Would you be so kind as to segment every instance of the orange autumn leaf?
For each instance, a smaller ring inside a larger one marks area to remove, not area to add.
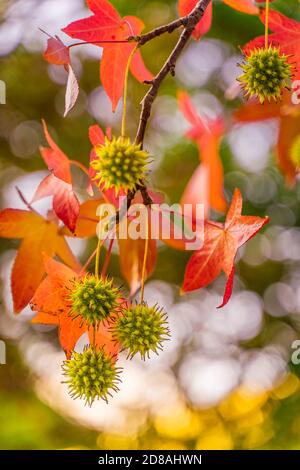
[[[193,203],[204,204],[207,215],[211,206],[215,211],[223,212],[226,210],[227,204],[225,199],[223,187],[224,185],[224,172],[219,152],[220,142],[225,130],[223,120],[220,116],[213,120],[208,120],[201,117],[194,106],[188,94],[182,91],[178,95],[179,108],[191,126],[190,130],[187,132],[186,136],[195,142],[198,146],[202,169],[197,169],[187,186],[180,204]],[[206,178],[205,186],[203,186],[203,179]]]
[[[52,257],[56,254],[67,264],[75,269],[80,267],[64,238],[61,234],[58,226],[53,221],[47,220],[36,213],[27,210],[11,209],[6,209],[0,212],[0,237],[7,238],[18,238],[22,239],[12,270],[11,283],[14,307],[16,313],[20,312],[28,304],[42,280],[45,272],[42,260],[44,252]]]
[[[276,153],[278,166],[284,175],[287,183],[293,185],[295,182],[297,171],[290,157],[291,146],[296,137],[300,134],[300,105],[291,104],[290,93],[285,91],[282,102],[265,103],[262,105],[254,100],[248,102],[237,110],[234,115],[235,121],[239,123],[244,123],[257,121],[277,118],[279,121],[279,129],[278,138],[276,146]]]
[[[189,181],[185,189],[180,201],[182,208],[186,204],[192,204],[193,208],[193,212],[192,216],[194,221],[197,218],[196,209],[197,204],[203,204],[204,214],[206,220],[209,216],[209,209],[210,207],[208,181],[209,183],[209,170],[207,165],[202,164],[197,167]]]
[[[132,239],[128,235],[125,239],[118,236],[119,252],[119,258],[121,271],[129,286],[131,294],[134,294],[139,288],[141,284],[142,272],[146,242],[144,238]],[[156,240],[149,238],[149,244],[146,265],[146,278],[150,277],[155,268],[157,256]],[[124,226],[126,220],[124,219],[120,224],[120,228],[118,233],[122,232],[126,234],[127,232]],[[148,235],[150,238],[150,226],[148,223]]]
[[[256,0],[223,0],[224,3],[234,9],[243,13],[249,14],[252,15],[256,15],[260,12],[259,11],[258,7],[255,5],[256,1]]]
[[[85,274],[79,274],[61,263],[54,260],[48,257],[44,257],[44,264],[47,276],[40,285],[35,294],[31,302],[31,308],[38,313],[32,320],[33,323],[49,324],[58,326],[59,341],[66,354],[67,358],[70,358],[72,352],[75,347],[77,342],[86,331],[91,339],[95,337],[95,347],[104,347],[109,354],[117,354],[118,350],[118,345],[113,342],[109,331],[107,325],[101,324],[95,334],[93,329],[84,324],[80,318],[73,318],[70,314],[69,290],[72,286],[72,282]]]
[[[240,191],[236,188],[224,224],[207,221],[205,224],[204,235],[204,242],[202,248],[195,252],[190,259],[186,268],[182,290],[184,292],[192,291],[207,286],[217,278],[222,271],[227,275],[227,281],[223,301],[220,307],[226,305],[230,298],[232,292],[234,271],[234,264],[237,251],[240,247],[254,236],[268,221],[268,217],[263,218],[254,216],[242,216],[242,197]]]

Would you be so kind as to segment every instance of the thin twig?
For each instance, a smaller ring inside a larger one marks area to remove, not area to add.
[[[141,46],[145,44],[155,38],[160,36],[165,33],[169,33],[170,34],[174,31],[182,26],[186,26],[187,24],[189,15],[184,17],[183,17],[173,21],[166,25],[160,26],[152,30],[151,31],[138,36],[130,36],[127,41],[137,41],[139,44]]]
[[[154,101],[157,96],[160,86],[165,78],[170,73],[174,76],[176,63],[179,57],[183,51],[197,24],[203,16],[211,0],[200,0],[190,14],[185,19],[186,24],[175,47],[174,48],[169,57],[159,72],[151,82],[151,87],[143,99],[138,131],[136,137],[136,142],[142,146],[149,118],[150,118],[152,107]]]

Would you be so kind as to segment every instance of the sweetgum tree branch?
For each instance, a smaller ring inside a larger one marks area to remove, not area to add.
[[[138,42],[141,47],[143,45],[155,38],[160,36],[165,33],[169,33],[170,34],[174,31],[182,26],[186,26],[188,21],[188,16],[184,17],[182,17],[173,21],[168,24],[160,26],[156,28],[149,32],[142,34],[138,36],[130,36],[127,41],[134,41]]]
[[[160,36],[165,33],[171,33],[183,26],[184,28],[176,45],[165,63],[159,72],[151,82],[147,82],[152,86],[146,94],[141,103],[142,107],[136,139],[136,143],[143,145],[145,133],[150,116],[154,100],[157,96],[160,86],[169,73],[175,76],[175,67],[177,61],[192,35],[196,26],[203,16],[211,0],[200,0],[195,7],[189,14],[174,21],[166,25],[161,26],[149,32],[139,36],[130,36],[127,41],[138,42],[140,47],[155,38]],[[142,196],[144,205],[150,206],[153,202],[148,192],[145,184],[141,184],[135,191],[129,193],[125,205],[117,213],[113,223],[118,225],[129,209],[137,191],[140,191]]]
[[[183,25],[185,26],[176,45],[165,63],[161,69],[150,83],[151,87],[142,101],[142,109],[139,122],[139,125],[136,137],[136,142],[142,146],[143,144],[148,121],[150,117],[153,104],[162,83],[169,73],[175,76],[175,68],[177,61],[191,37],[196,26],[203,16],[211,0],[200,0],[190,14],[165,26],[160,27],[153,31],[140,36],[139,44],[141,45],[158,36],[166,32],[171,32]]]

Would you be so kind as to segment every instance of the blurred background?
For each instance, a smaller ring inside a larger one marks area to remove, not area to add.
[[[292,343],[300,337],[300,187],[288,188],[276,166],[273,152],[278,130],[277,120],[241,125],[231,125],[231,112],[241,104],[241,95],[230,101],[224,95],[234,84],[241,58],[239,47],[264,31],[258,18],[236,12],[219,1],[215,1],[213,28],[201,42],[191,42],[178,63],[176,79],[166,80],[155,103],[153,115],[147,135],[146,148],[155,156],[150,186],[164,193],[167,202],[178,202],[187,183],[198,163],[198,149],[183,137],[188,126],[178,109],[175,92],[180,88],[188,90],[201,114],[211,118],[221,113],[225,116],[229,130],[222,142],[221,154],[225,172],[225,190],[228,201],[236,185],[241,189],[245,201],[244,214],[270,215],[271,221],[264,231],[253,239],[239,253],[233,298],[223,310],[217,311],[225,280],[223,276],[208,288],[180,298],[179,289],[190,253],[175,252],[163,245],[159,246],[159,256],[156,271],[146,286],[145,298],[159,303],[168,311],[172,337],[159,357],[154,357],[145,363],[136,359],[126,362],[120,392],[108,404],[96,403],[91,409],[69,398],[62,380],[60,365],[64,358],[57,341],[56,330],[28,324],[29,308],[16,317],[12,311],[9,275],[19,242],[1,239],[1,297],[0,338],[6,341],[7,365],[0,365],[0,449],[277,449],[300,449],[300,367],[291,363]],[[81,88],[78,103],[67,118],[63,119],[66,76],[62,68],[48,64],[41,58],[47,38],[38,28],[55,35],[72,20],[87,16],[88,12],[82,0],[2,0],[0,7],[0,77],[7,85],[7,104],[0,106],[0,131],[1,207],[25,208],[14,187],[18,186],[29,201],[46,171],[38,149],[44,141],[40,120],[44,118],[60,146],[70,157],[88,163],[89,155],[88,126],[96,122],[119,130],[121,105],[113,116],[107,97],[99,83],[100,48],[88,45],[72,49],[72,60]],[[148,29],[170,21],[177,16],[176,2],[172,0],[112,0],[121,14],[133,14],[145,20]],[[176,41],[176,33],[152,42],[143,48],[144,61],[153,72],[158,71]],[[134,135],[138,120],[139,104],[146,87],[130,80],[129,131]],[[296,0],[278,0],[275,5],[288,16],[300,20],[300,5]],[[69,240],[74,251],[83,261],[95,246],[95,240]],[[110,268],[110,273],[119,278],[118,259],[114,254]],[[41,212],[49,208],[49,200],[44,200],[36,206]],[[75,174],[80,196],[81,174]],[[60,37],[68,44],[72,42],[61,33]]]

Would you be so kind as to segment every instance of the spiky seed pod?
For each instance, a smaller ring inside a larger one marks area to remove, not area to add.
[[[112,329],[113,339],[121,344],[124,350],[128,350],[128,357],[130,358],[139,353],[144,360],[152,350],[157,354],[157,350],[162,350],[162,342],[169,338],[169,331],[167,321],[167,315],[157,305],[150,307],[145,303],[133,305],[124,310],[114,321]]]
[[[293,140],[293,141],[290,154],[290,158],[295,167],[299,169],[300,167],[300,135]]]
[[[292,67],[288,60],[288,56],[280,52],[279,48],[270,45],[268,48],[255,48],[246,58],[246,62],[240,66],[242,67],[244,73],[237,79],[241,82],[247,96],[251,97],[255,96],[259,98],[259,99],[262,104],[266,100],[270,101],[272,99],[276,100],[281,98],[282,91],[287,86],[292,75]]]
[[[107,402],[108,396],[112,396],[111,391],[118,391],[117,385],[120,381],[119,376],[121,369],[116,367],[113,358],[105,353],[103,349],[97,350],[87,345],[82,353],[73,352],[71,359],[64,361],[62,368],[66,379],[63,383],[67,383],[69,390],[69,394],[75,399],[79,398],[85,400],[85,404],[91,406],[95,400],[102,399]]]
[[[81,317],[84,324],[84,322],[90,326],[97,327],[102,322],[108,319],[115,311],[119,304],[118,301],[121,297],[119,289],[113,286],[112,280],[97,278],[94,276],[88,275],[83,278],[74,281],[69,298],[71,306],[70,315],[74,318]]]
[[[107,137],[104,145],[95,147],[95,151],[97,158],[91,162],[91,166],[96,172],[95,180],[98,180],[101,185],[106,189],[115,188],[117,193],[121,189],[127,192],[135,190],[145,177],[149,154],[145,151],[141,149],[141,146],[133,143],[127,138],[114,138],[110,141]]]

